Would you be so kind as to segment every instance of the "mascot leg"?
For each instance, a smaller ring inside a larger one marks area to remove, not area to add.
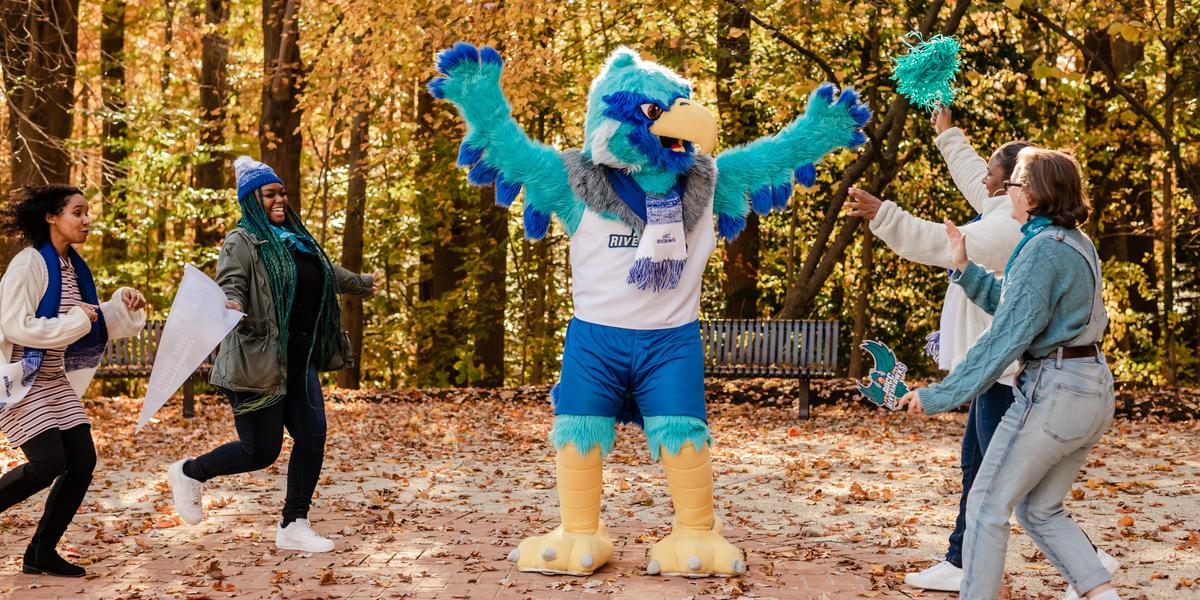
[[[662,417],[646,417],[646,430],[652,457],[661,459],[666,473],[675,511],[672,533],[657,543],[651,550],[647,573],[687,577],[732,576],[744,573],[746,569],[743,553],[722,537],[720,520],[713,513],[713,473],[710,451],[711,440],[706,423],[693,417]]]
[[[558,415],[552,437],[557,450],[557,478],[562,524],[548,534],[525,539],[509,556],[509,560],[516,562],[520,571],[552,574],[589,575],[607,562],[612,556],[612,543],[604,523],[600,520],[601,498],[603,488],[602,455],[611,450],[614,436],[614,419],[609,417]]]

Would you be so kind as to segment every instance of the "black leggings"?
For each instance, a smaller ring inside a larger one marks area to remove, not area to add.
[[[20,447],[29,461],[4,474],[0,479],[0,511],[4,511],[52,484],[52,488],[47,498],[45,510],[31,541],[30,548],[42,552],[53,552],[79,508],[91,482],[96,463],[96,455],[89,425],[83,424],[66,430],[50,429],[33,437]]]
[[[274,405],[247,414],[235,416],[235,425],[240,441],[225,444],[184,464],[183,471],[187,476],[200,481],[206,481],[217,476],[249,472],[266,468],[274,463],[280,454],[285,428],[294,441],[287,472],[287,490],[282,515],[285,526],[293,521],[307,516],[323,462],[326,437],[326,423],[322,394],[316,371],[311,369],[289,371],[287,395]],[[231,403],[235,406],[256,394],[227,392]]]

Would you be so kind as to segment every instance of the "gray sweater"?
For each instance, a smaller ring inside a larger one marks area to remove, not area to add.
[[[953,277],[971,300],[993,316],[993,321],[952,373],[941,382],[919,391],[923,410],[929,414],[949,411],[982,393],[1009,365],[1026,351],[1035,356],[1042,356],[1069,342],[1083,332],[1089,322],[1095,285],[1090,265],[1081,255],[1065,243],[1046,237],[1039,237],[1030,241],[1020,252],[1003,282],[974,262]]]

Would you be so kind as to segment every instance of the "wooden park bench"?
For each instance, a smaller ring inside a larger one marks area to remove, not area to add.
[[[838,321],[788,320],[715,319],[701,321],[702,338],[705,348],[705,375],[712,377],[753,377],[796,378],[800,379],[799,418],[809,418],[810,380],[832,378],[837,368]]]
[[[837,321],[716,319],[701,321],[702,340],[705,348],[705,376],[721,378],[748,377],[795,378],[800,379],[799,418],[809,417],[810,380],[832,378],[837,367],[838,325]],[[95,377],[103,379],[149,378],[164,322],[151,319],[137,336],[109,342]],[[194,381],[209,375],[213,365],[215,350],[183,385],[184,400],[183,415],[190,418],[194,415]]]
[[[117,379],[148,378],[151,372],[164,324],[163,320],[148,320],[143,329],[137,336],[110,341],[102,358],[96,374],[97,379]],[[207,377],[213,366],[215,350],[186,381],[183,386],[184,401],[183,416],[193,418],[195,410],[194,385],[196,380]]]

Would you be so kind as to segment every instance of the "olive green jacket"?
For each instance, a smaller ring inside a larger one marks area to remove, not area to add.
[[[287,392],[286,370],[279,365],[278,341],[280,330],[266,269],[260,257],[258,246],[265,242],[239,226],[226,235],[218,260],[216,281],[224,291],[228,300],[239,304],[247,315],[221,342],[210,378],[212,384],[232,391],[261,393],[265,395],[281,395]],[[333,263],[333,268],[339,293],[366,296],[373,292],[373,277],[354,273]],[[337,370],[351,365],[354,359],[347,336],[343,332],[336,351],[327,364],[317,365],[320,371]]]

